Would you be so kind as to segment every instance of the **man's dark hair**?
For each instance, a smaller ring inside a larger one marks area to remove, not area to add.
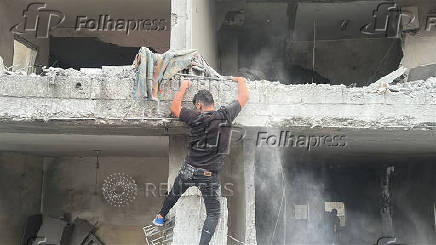
[[[214,100],[212,94],[207,90],[199,90],[195,95],[192,102],[193,102],[194,105],[199,102],[203,104],[205,106],[210,106],[214,104]]]

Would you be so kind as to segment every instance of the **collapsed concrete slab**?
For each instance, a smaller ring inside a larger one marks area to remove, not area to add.
[[[288,85],[267,81],[248,81],[247,85],[251,96],[249,103],[236,120],[238,124],[245,126],[292,126],[315,127],[380,128],[386,127],[425,128],[434,126],[436,106],[436,77],[431,77],[425,81],[421,80],[391,85],[385,93],[380,93],[377,85],[349,88],[343,85],[310,84]],[[155,126],[164,123],[166,127],[179,127],[184,126],[170,115],[169,106],[174,95],[178,91],[180,80],[174,79],[162,86],[163,94],[158,102],[145,99],[136,99],[132,96],[135,77],[133,67],[105,67],[88,71],[53,69],[47,70],[44,76],[12,74],[0,76],[0,119],[4,122],[24,121],[28,122],[39,121],[67,120],[99,125],[125,125],[142,123],[146,126]],[[190,102],[198,89],[209,89],[214,96],[217,107],[225,105],[237,97],[237,84],[228,80],[217,80],[192,77],[193,85],[188,91],[183,102],[185,106],[193,106]]]

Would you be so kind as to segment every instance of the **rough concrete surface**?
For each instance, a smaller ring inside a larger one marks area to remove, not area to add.
[[[203,200],[197,195],[185,195],[180,198],[175,207],[175,226],[174,231],[173,244],[197,244],[200,240],[201,232],[206,215],[205,206]],[[219,222],[214,235],[211,241],[211,244],[218,245],[222,245],[227,244],[227,230],[228,232],[227,223],[228,216],[227,199],[228,198],[222,197],[221,202],[221,214]]]
[[[380,92],[379,84],[375,83],[365,87],[356,87],[348,88],[343,85],[313,84],[283,85],[278,82],[262,81],[247,81],[250,94],[250,101],[235,122],[245,126],[268,126],[341,127],[364,128],[403,127],[409,128],[418,127],[430,128],[436,124],[436,78],[432,77],[424,81],[420,80],[406,83],[389,84],[389,89]],[[173,80],[161,87],[163,92],[160,103],[146,99],[136,100],[132,98],[135,75],[132,67],[104,67],[80,72],[72,69],[65,70],[50,68],[44,76],[14,74],[10,75],[0,75],[0,117],[1,121],[70,120],[93,120],[97,125],[118,122],[121,126],[129,121],[140,121],[156,120],[161,122],[170,117],[169,105],[179,87],[179,80]],[[230,81],[218,81],[195,78],[192,86],[184,97],[184,104],[190,107],[192,98],[198,89],[209,89],[214,96],[217,108],[237,98],[237,84]]]

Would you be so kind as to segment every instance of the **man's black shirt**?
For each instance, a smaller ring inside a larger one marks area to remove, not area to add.
[[[235,100],[227,106],[221,108],[215,111],[209,111],[201,113],[187,108],[182,108],[180,114],[180,120],[186,123],[191,129],[191,138],[189,144],[189,152],[186,159],[188,163],[195,167],[202,168],[213,172],[217,172],[221,169],[225,156],[229,150],[231,127],[233,121],[237,116],[241,110],[241,106],[237,100]]]

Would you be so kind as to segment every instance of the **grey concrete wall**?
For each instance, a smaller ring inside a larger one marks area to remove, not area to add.
[[[190,49],[192,45],[192,34],[191,30],[192,26],[192,0],[171,0],[171,14],[173,19],[172,23],[170,43],[170,48],[175,50],[180,49]]]
[[[105,243],[117,245],[126,244],[144,244],[144,234],[142,230],[143,226],[150,223],[160,208],[163,200],[164,190],[160,196],[157,191],[153,197],[153,188],[146,186],[146,182],[157,185],[161,183],[166,184],[168,175],[168,158],[115,157],[101,157],[96,183],[96,159],[92,157],[62,157],[54,160],[46,166],[46,193],[44,213],[57,218],[64,213],[71,213],[73,218],[78,217],[84,218],[93,222],[98,221],[100,225],[97,234]],[[127,174],[135,180],[138,190],[136,199],[126,207],[122,208],[111,206],[105,202],[101,190],[104,179],[109,175],[118,172],[122,172]]]
[[[273,125],[292,126],[365,128],[400,127],[426,127],[435,122],[434,112],[436,105],[436,78],[430,78],[426,81],[417,81],[403,84],[389,85],[392,90],[388,90],[384,93],[378,93],[379,83],[360,88],[348,88],[343,85],[317,85],[313,84],[287,85],[266,81],[247,81],[250,94],[250,101],[235,122],[247,126],[264,126]],[[146,100],[134,100],[131,96],[133,90],[134,72],[130,70],[104,68],[99,74],[87,74],[72,70],[56,70],[43,77],[12,75],[0,75],[0,117],[5,122],[23,120],[31,122],[37,120],[49,121],[55,119],[61,121],[83,119],[99,124],[113,124],[124,125],[135,123],[161,124],[167,127],[179,127],[183,125],[177,120],[170,119],[169,105],[179,87],[179,81],[175,80],[162,86],[161,102]],[[197,90],[205,88],[210,90],[215,98],[217,109],[237,98],[237,83],[227,81],[193,80],[193,85],[184,97],[184,105],[192,107],[192,99]],[[388,82],[394,78],[386,77]]]
[[[197,49],[205,58],[210,65],[215,69],[217,69],[218,56],[217,51],[216,19],[215,14],[215,1],[192,0],[192,48]]]
[[[20,0],[21,1],[10,0],[0,1],[0,56],[3,57],[6,66],[12,66],[12,63],[14,51],[14,46],[13,42],[14,38],[14,34],[10,30],[11,27],[22,22],[23,22],[23,11],[27,7],[28,1]],[[44,65],[48,65],[49,49],[49,39],[36,39],[34,33],[27,33],[20,36],[38,48],[38,55],[35,64]]]
[[[215,1],[191,0],[172,0],[171,5],[171,11],[173,20],[171,32],[171,49],[197,49],[212,67],[216,69],[218,64],[218,60],[216,36]]]
[[[25,224],[28,216],[40,213],[42,178],[42,172],[43,158],[41,157],[17,153],[0,152],[0,244],[18,244],[22,237]]]

